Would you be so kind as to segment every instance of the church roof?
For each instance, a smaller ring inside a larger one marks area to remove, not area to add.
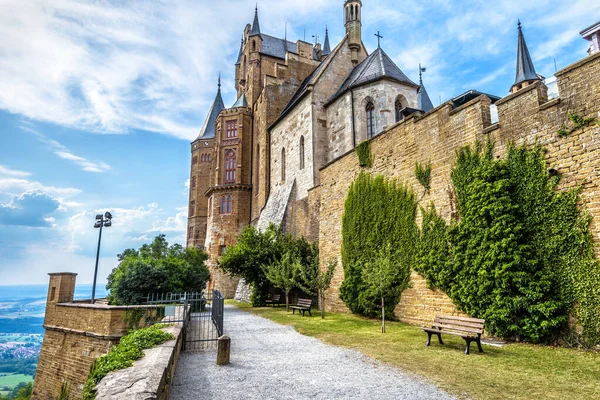
[[[518,26],[518,48],[516,70],[516,76],[515,81],[513,85],[517,85],[523,82],[533,80],[540,80],[536,72],[527,47],[522,31],[520,20]]]
[[[196,140],[201,139],[213,139],[215,136],[215,126],[217,118],[220,112],[225,108],[223,100],[221,95],[220,84],[220,77],[219,79],[218,92],[212,104],[207,117],[204,123]]]
[[[261,36],[259,21],[258,16],[258,9],[256,6],[254,20],[252,26],[250,34],[250,36],[257,35]]]
[[[244,107],[248,107],[247,99],[244,92],[236,101],[231,108]]]
[[[349,90],[381,79],[388,79],[415,87],[420,87],[416,83],[412,82],[389,57],[383,50],[379,47],[352,70],[344,82],[336,93],[328,102],[329,104]]]

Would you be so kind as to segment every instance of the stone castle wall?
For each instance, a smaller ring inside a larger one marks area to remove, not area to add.
[[[564,138],[558,137],[557,130],[568,121],[568,112],[574,112],[583,117],[599,118],[600,96],[600,53],[586,58],[558,72],[557,76],[560,98],[548,101],[546,88],[541,81],[497,102],[499,122],[492,125],[490,114],[490,100],[484,95],[453,110],[451,103],[445,103],[423,116],[412,116],[395,125],[372,140],[373,167],[367,171],[396,178],[412,187],[423,206],[432,202],[447,221],[452,213],[449,190],[451,184],[450,173],[455,157],[455,151],[461,147],[490,139],[496,143],[496,156],[504,156],[509,141],[525,145],[542,144],[548,151],[546,156],[551,168],[555,168],[562,176],[562,189],[582,185],[582,208],[592,214],[593,218],[590,228],[596,242],[600,242],[600,175],[600,126],[593,124]],[[321,170],[320,201],[320,252],[322,265],[330,258],[339,259],[339,264],[331,288],[327,293],[326,305],[329,310],[348,311],[339,298],[339,288],[343,279],[341,264],[341,222],[345,200],[349,186],[361,170],[355,151],[350,151]],[[443,292],[427,290],[423,278],[412,273],[412,287],[404,292],[395,312],[399,319],[411,323],[419,324],[429,322],[436,313],[459,314],[450,300]],[[426,194],[414,176],[414,162],[431,162],[432,168],[430,193]]]

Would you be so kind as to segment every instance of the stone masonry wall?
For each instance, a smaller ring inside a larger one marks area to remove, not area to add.
[[[508,141],[529,145],[539,143],[548,150],[546,156],[550,166],[562,174],[562,189],[582,185],[582,208],[592,214],[593,219],[590,228],[596,242],[600,242],[600,140],[600,126],[593,124],[564,138],[558,136],[556,131],[568,120],[567,115],[570,110],[582,117],[600,118],[600,53],[586,58],[558,72],[557,76],[560,98],[548,102],[545,85],[539,82],[497,102],[499,123],[491,125],[490,100],[484,95],[454,110],[450,103],[445,103],[421,117],[411,117],[395,125],[372,140],[373,167],[367,171],[396,178],[412,187],[423,206],[433,202],[446,221],[450,219],[451,209],[448,190],[451,186],[450,173],[457,148],[490,138],[496,143],[496,156],[503,157]],[[339,311],[347,310],[339,298],[339,287],[344,278],[341,264],[341,221],[344,203],[349,186],[361,170],[355,152],[351,151],[321,170],[320,251],[322,265],[331,257],[338,259],[340,263],[326,300],[329,309]],[[414,324],[427,323],[438,312],[453,314],[458,312],[444,293],[426,290],[423,278],[416,274],[411,274],[412,288],[405,291],[394,313],[402,320]],[[431,162],[432,169],[430,194],[426,194],[414,176],[414,163],[418,162]]]

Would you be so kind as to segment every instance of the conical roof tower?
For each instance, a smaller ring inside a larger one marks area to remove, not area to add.
[[[522,30],[520,21],[518,21],[518,46],[517,53],[516,74],[515,81],[511,89],[511,94],[527,86],[536,81],[541,80],[540,76],[536,73],[527,45]]]
[[[207,117],[202,127],[198,136],[197,140],[202,139],[213,139],[215,136],[215,126],[217,118],[220,112],[225,108],[220,89],[221,87],[220,78],[219,76],[218,83],[218,91],[216,96],[212,104]]]
[[[429,96],[423,83],[422,76],[423,68],[419,64],[420,85],[417,96],[418,109],[424,112],[428,112],[434,108]]]
[[[326,26],[326,33],[324,43],[323,50],[322,54],[325,56],[330,54],[331,52],[330,42],[329,40],[328,33],[328,29]]]
[[[253,36],[256,35],[260,36],[261,34],[258,16],[258,7],[256,6],[255,10],[255,14],[252,26],[251,31],[249,36]]]

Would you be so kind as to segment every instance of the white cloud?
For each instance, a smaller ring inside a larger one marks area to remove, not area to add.
[[[64,199],[73,197],[81,193],[81,189],[66,187],[61,188],[53,186],[46,186],[39,182],[13,178],[4,178],[0,177],[0,193],[4,193],[12,196],[16,196],[26,192],[39,191],[50,195],[57,198],[61,203]]]
[[[10,176],[13,177],[20,178],[24,178],[30,176],[31,174],[32,173],[28,172],[16,170],[11,169],[2,165],[0,165],[0,175]]]
[[[177,213],[175,216],[169,217],[165,220],[159,220],[155,221],[152,228],[149,232],[185,232],[187,227],[188,217],[188,212],[186,207],[177,208]]]

